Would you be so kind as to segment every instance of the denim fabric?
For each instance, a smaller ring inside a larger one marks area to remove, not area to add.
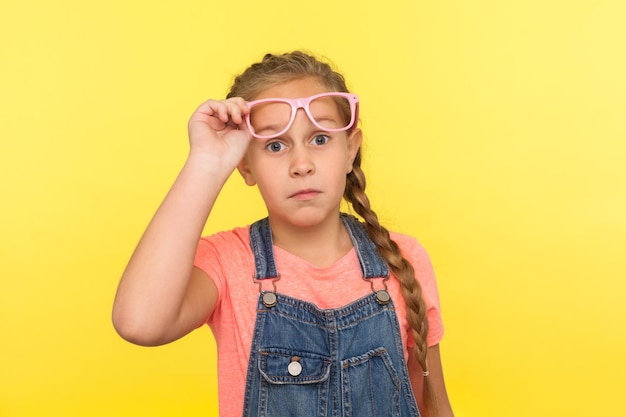
[[[257,314],[247,375],[243,417],[420,417],[409,381],[398,322],[392,301],[386,304],[379,303],[374,293],[336,309],[320,309],[313,304],[277,293],[277,303],[271,307],[265,307],[261,293],[257,303]],[[342,220],[350,233],[365,278],[388,277],[388,267],[365,232],[362,225],[352,216],[342,215]],[[278,274],[274,260],[269,224],[265,218],[251,227],[251,244],[255,257],[257,279],[275,278]]]

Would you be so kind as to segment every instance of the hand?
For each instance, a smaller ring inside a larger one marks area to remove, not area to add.
[[[245,122],[245,117],[249,112],[246,102],[241,98],[235,97],[224,100],[209,100],[198,107],[189,120],[188,129],[191,150],[189,155],[202,155],[211,165],[232,171],[242,159],[252,137]]]

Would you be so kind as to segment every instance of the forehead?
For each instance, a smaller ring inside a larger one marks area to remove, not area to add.
[[[267,98],[301,98],[331,91],[326,87],[316,78],[310,77],[306,77],[276,84],[261,91],[254,99],[255,100]]]

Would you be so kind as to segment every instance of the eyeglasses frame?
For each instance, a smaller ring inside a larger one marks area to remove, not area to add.
[[[253,137],[260,139],[272,139],[280,136],[290,129],[295,119],[297,112],[300,108],[304,109],[310,121],[318,128],[324,131],[331,132],[338,132],[348,130],[354,126],[358,120],[359,100],[358,95],[350,93],[340,92],[326,92],[303,98],[288,99],[286,98],[267,98],[246,102],[249,110],[258,105],[270,102],[282,102],[290,105],[291,109],[291,115],[286,127],[280,132],[269,135],[260,135],[255,132],[252,126],[250,118],[251,111],[246,115],[245,120],[249,130]],[[351,119],[346,127],[334,129],[321,126],[314,120],[309,106],[312,101],[324,97],[342,97],[348,100],[350,107]]]

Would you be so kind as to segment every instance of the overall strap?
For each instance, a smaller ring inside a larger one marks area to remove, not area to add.
[[[387,262],[380,254],[376,246],[367,233],[364,225],[354,216],[342,213],[340,217],[349,234],[356,251],[362,273],[364,279],[377,278],[389,278],[389,270]],[[278,278],[279,274],[276,267],[274,256],[272,236],[268,217],[253,223],[250,227],[250,240],[255,262],[255,274],[254,278],[257,280],[272,279]]]
[[[341,213],[341,219],[348,231],[356,251],[362,273],[364,279],[377,278],[389,278],[389,270],[387,262],[379,252],[375,244],[371,239],[368,234],[364,224],[360,222],[357,218],[349,214]]]
[[[258,280],[269,279],[274,279],[279,277],[275,263],[273,247],[273,241],[268,217],[253,223],[250,227],[250,242],[254,257],[255,263],[255,272],[254,279]]]

